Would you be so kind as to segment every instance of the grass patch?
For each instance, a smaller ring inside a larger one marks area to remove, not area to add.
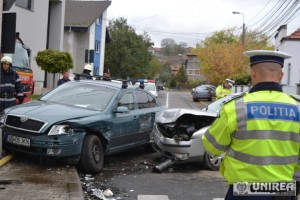
[[[33,100],[34,100],[41,96],[42,95],[36,95],[32,94],[34,95],[29,95],[29,97]]]

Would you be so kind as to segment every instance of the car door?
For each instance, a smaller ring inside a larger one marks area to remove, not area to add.
[[[138,128],[138,132],[137,143],[145,143],[149,141],[150,134],[152,130],[156,112],[158,108],[157,109],[157,104],[154,96],[142,90],[137,90],[135,93],[137,98],[138,112],[138,121],[139,123]]]
[[[123,92],[122,93],[118,99],[117,99],[116,106],[124,106],[128,108],[130,112],[126,113],[115,113],[113,118],[111,122],[112,124],[112,136],[110,142],[110,151],[114,151],[130,147],[131,146],[135,145],[136,141],[137,128],[138,124],[138,116],[136,112],[136,107],[133,92],[132,90],[128,90]]]

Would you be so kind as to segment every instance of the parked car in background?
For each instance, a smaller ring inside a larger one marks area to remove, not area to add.
[[[169,165],[176,163],[186,163],[195,162],[203,164],[208,169],[217,171],[222,160],[222,156],[212,157],[204,149],[202,141],[202,136],[213,122],[217,116],[219,111],[224,104],[241,93],[234,93],[226,96],[210,104],[201,110],[189,109],[168,109],[158,112],[156,116],[155,125],[154,129],[151,135],[151,141],[155,150],[161,152],[164,157],[168,158],[165,163],[155,166],[155,170],[161,170]]]
[[[157,99],[158,95],[158,94],[155,83],[151,83],[147,82],[149,83],[144,83],[144,89],[148,91],[153,94]]]
[[[196,102],[200,100],[201,99],[207,99],[208,101],[212,101],[213,96],[214,98],[215,90],[213,88],[206,86],[201,86],[203,85],[196,87],[192,95],[193,101]]]
[[[0,118],[0,128],[3,134],[4,139],[4,147],[14,152],[22,152],[36,156],[63,160],[73,164],[80,164],[83,170],[87,173],[95,173],[100,172],[103,168],[104,160],[104,156],[138,146],[142,145],[149,147],[150,134],[152,131],[156,112],[163,110],[163,108],[157,100],[151,93],[136,86],[131,85],[127,86],[121,83],[116,83],[108,81],[94,80],[79,80],[68,82],[54,89],[36,100],[9,108],[2,112]]]
[[[207,87],[212,89],[213,93],[213,97],[215,97],[215,94],[216,86],[207,84],[203,84],[205,85],[201,85],[197,87]],[[192,88],[191,92],[192,96],[196,88]]]
[[[156,87],[158,91],[160,90],[164,90],[164,88],[163,84],[159,83],[159,85],[158,83]]]

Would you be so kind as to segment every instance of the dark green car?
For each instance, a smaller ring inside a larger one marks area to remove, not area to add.
[[[104,156],[117,152],[123,151],[136,146],[145,145],[149,145],[149,138],[152,130],[156,112],[162,110],[163,108],[154,96],[150,93],[136,86],[125,86],[119,83],[114,83],[109,81],[87,80],[81,80],[79,81],[70,81],[58,87],[36,100],[12,107],[1,112],[0,125],[4,140],[4,147],[13,151],[25,153],[44,157],[62,159],[74,164],[80,164],[86,173],[97,173],[103,169]]]

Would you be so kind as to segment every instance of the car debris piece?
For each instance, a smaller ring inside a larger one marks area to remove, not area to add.
[[[101,189],[92,189],[93,191],[92,195],[98,197],[98,198],[103,200],[107,200],[107,199],[104,195]]]
[[[106,189],[103,193],[105,195],[103,196],[109,197],[113,196],[113,192],[109,189],[111,188]]]
[[[164,169],[176,163],[178,161],[171,158],[170,158],[161,163],[153,167],[153,172],[160,172]]]

